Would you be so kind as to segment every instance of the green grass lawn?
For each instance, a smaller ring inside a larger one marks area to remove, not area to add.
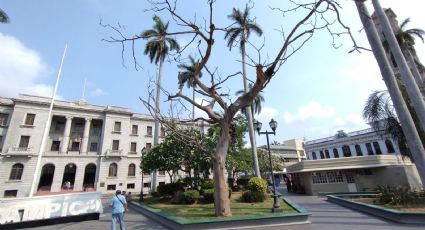
[[[279,203],[283,209],[283,213],[272,213],[273,199],[269,197],[265,202],[259,203],[240,203],[238,200],[242,193],[237,193],[233,193],[231,199],[231,205],[232,217],[214,217],[214,204],[205,204],[183,205],[170,204],[168,200],[160,200],[151,197],[147,197],[143,205],[154,210],[155,211],[177,221],[185,222],[200,221],[208,221],[228,219],[251,218],[283,216],[289,214],[299,213],[280,198]]]

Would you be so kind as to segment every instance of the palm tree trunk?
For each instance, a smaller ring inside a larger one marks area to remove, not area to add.
[[[255,132],[253,122],[253,115],[252,111],[251,106],[247,106],[245,110],[246,115],[248,122],[249,135],[250,139],[252,153],[252,157],[254,166],[254,175],[257,177],[261,178],[260,170],[258,160],[256,143]],[[241,44],[242,60],[242,74],[243,76],[244,90],[246,94],[249,90],[246,74],[246,65],[245,60],[246,62],[245,42]],[[242,35],[244,40],[245,40],[245,30],[244,30]]]
[[[192,104],[192,120],[194,126],[195,124],[194,122],[195,118],[195,106],[193,102]],[[192,100],[195,101],[195,85],[192,86],[193,90],[192,95],[193,93],[192,97]]]
[[[363,0],[356,0],[355,3],[357,7],[359,15],[365,29],[366,34],[381,72],[381,74],[390,94],[396,111],[401,123],[403,131],[406,137],[408,145],[410,149],[415,162],[416,167],[419,173],[423,187],[425,184],[425,150],[422,144],[412,118],[409,112],[396,81],[396,79],[392,68],[388,60],[381,42],[376,29],[373,23]]]
[[[423,97],[425,96],[425,91],[423,87],[423,83],[422,76],[414,59],[412,53],[409,49],[405,48],[403,54],[404,52],[404,56],[406,57],[410,67],[415,78],[415,80]]]
[[[373,5],[384,34],[387,41],[388,41],[389,47],[399,68],[403,82],[406,86],[406,90],[420,121],[421,129],[425,131],[425,101],[424,101],[417,84],[416,84],[409,67],[399,46],[388,19],[378,0],[372,0]]]
[[[163,60],[161,57],[160,60],[158,67],[158,71],[156,84],[156,88],[155,109],[155,117],[159,116],[160,110],[160,92],[161,88],[162,74]],[[160,128],[159,121],[160,120],[156,119],[154,125],[154,141],[153,146],[157,145],[159,141],[159,134]],[[154,170],[152,173],[151,191],[156,193],[157,183],[158,185],[157,178],[157,170]]]
[[[230,121],[224,124],[220,125],[221,129],[220,134],[215,150],[213,157],[213,166],[214,188],[214,198],[215,216],[231,216],[230,201],[228,195],[228,186],[226,178],[225,169],[225,165],[226,157],[229,145],[230,137],[229,133],[230,129]]]

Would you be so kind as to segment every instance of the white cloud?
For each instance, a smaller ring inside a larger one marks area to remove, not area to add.
[[[257,120],[263,121],[267,121],[267,122],[271,120],[272,118],[276,120],[277,117],[276,116],[278,112],[277,109],[269,107],[264,107],[261,109],[261,113],[258,115]]]
[[[296,121],[301,121],[312,118],[321,118],[330,117],[334,116],[335,112],[334,108],[332,106],[328,105],[322,105],[317,102],[313,101],[312,101],[307,104],[307,105],[299,107],[298,112],[294,114],[288,113],[290,112],[285,112],[283,116],[285,123],[288,124],[292,123]]]
[[[97,88],[95,89],[91,91],[90,90],[89,96],[93,97],[97,97],[102,96],[107,94],[106,92],[99,88]]]
[[[20,93],[24,93],[42,96],[51,96],[54,88],[50,85],[37,83],[43,75],[48,74],[48,68],[37,52],[27,47],[21,42],[19,40],[12,36],[0,33],[0,88],[1,96],[11,97],[15,97]]]

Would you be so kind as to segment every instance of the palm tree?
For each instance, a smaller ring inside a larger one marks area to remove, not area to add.
[[[10,20],[9,19],[8,15],[0,8],[0,23],[9,23]]]
[[[156,14],[153,18],[154,24],[153,28],[142,32],[142,37],[145,39],[150,39],[145,46],[144,54],[149,56],[151,63],[154,62],[158,67],[158,71],[156,83],[155,113],[158,115],[160,110],[160,90],[161,86],[162,74],[163,63],[166,57],[170,51],[174,50],[179,51],[180,48],[179,45],[175,39],[167,36],[167,31],[169,23],[164,24],[160,18]],[[154,146],[158,145],[159,133],[159,121],[155,119],[154,134]],[[157,182],[156,173],[155,171],[152,180],[152,191],[155,192],[156,190],[156,184]]]
[[[412,118],[408,110],[406,103],[403,99],[401,92],[396,81],[394,73],[388,60],[376,29],[371,19],[371,17],[365,5],[364,1],[354,1],[357,7],[358,13],[363,25],[369,42],[376,60],[381,71],[381,74],[386,85],[393,102],[393,104],[401,123],[403,131],[406,137],[407,143],[411,152],[423,184],[425,184],[425,150],[422,144]]]
[[[244,87],[244,91],[245,93],[249,91],[247,80],[246,71],[246,49],[245,44],[250,35],[252,31],[261,37],[262,33],[262,30],[253,20],[249,18],[249,10],[251,9],[246,6],[244,12],[242,12],[238,9],[233,8],[232,14],[228,15],[228,18],[234,21],[236,26],[229,29],[226,33],[225,37],[228,41],[227,45],[231,49],[235,44],[238,38],[240,41],[240,50],[242,58],[242,71]],[[245,111],[248,122],[248,126],[251,145],[255,176],[261,177],[259,163],[258,165],[258,160],[253,122],[253,115],[250,108],[252,106],[248,106],[247,110]]]
[[[190,54],[189,56],[190,64],[181,64],[177,67],[184,71],[183,72],[179,72],[178,76],[179,88],[182,89],[185,84],[186,84],[189,89],[191,86],[193,91],[192,100],[195,101],[195,88],[196,86],[195,81],[196,75],[195,77],[195,72],[199,65],[200,60],[195,60]],[[194,112],[195,114],[194,109],[195,109],[194,104],[192,104],[192,120],[194,120]],[[202,72],[199,72],[198,78],[202,78]]]
[[[251,108],[251,113],[254,114],[261,114],[262,104],[264,101],[265,100],[262,94],[260,93],[263,91],[259,91],[261,92],[254,98]],[[240,96],[244,94],[245,92],[244,90],[240,90],[235,93],[236,96]],[[251,89],[253,85],[251,84],[253,83],[249,83],[249,89]],[[241,111],[244,113],[245,113],[245,110]]]

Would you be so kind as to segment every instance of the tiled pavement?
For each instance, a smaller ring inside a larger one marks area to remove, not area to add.
[[[404,225],[398,224],[365,214],[327,202],[324,198],[313,196],[303,196],[286,193],[284,188],[280,187],[280,192],[302,206],[312,214],[309,219],[313,223],[299,225],[270,227],[262,226],[261,230],[276,230],[280,229],[289,230],[386,230],[419,229],[424,230],[425,226],[413,225]],[[104,212],[101,216],[100,220],[85,221],[85,222],[70,223],[34,228],[30,229],[43,230],[54,230],[58,229],[63,230],[105,230],[110,229],[111,215],[109,205],[109,198],[103,198],[104,208]],[[126,229],[131,230],[139,230],[166,229],[157,223],[131,210],[126,215]]]

